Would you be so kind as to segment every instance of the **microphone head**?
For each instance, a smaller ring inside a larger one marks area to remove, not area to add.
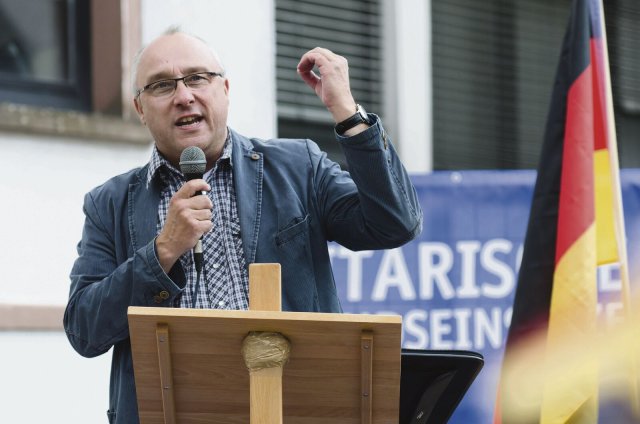
[[[203,175],[206,169],[206,156],[201,148],[194,146],[190,146],[183,150],[180,157],[179,167],[181,171],[187,180],[202,178]]]

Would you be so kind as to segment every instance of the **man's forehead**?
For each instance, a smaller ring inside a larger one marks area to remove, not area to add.
[[[143,52],[140,60],[139,75],[141,78],[145,79],[152,75],[160,75],[173,76],[177,71],[184,72],[191,71],[216,70],[218,66],[217,62],[211,50],[203,41],[185,34],[170,34],[172,35],[161,36],[149,45]]]

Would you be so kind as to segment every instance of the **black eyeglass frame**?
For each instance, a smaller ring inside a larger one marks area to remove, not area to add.
[[[173,81],[174,85],[172,93],[174,93],[177,88],[177,85],[179,81],[183,82],[187,88],[192,88],[184,80],[197,75],[206,75],[211,77],[210,83],[214,77],[219,77],[224,78],[224,72],[202,71],[204,72],[197,72],[186,75],[182,77],[172,78],[165,78],[160,80],[154,81],[142,87],[141,89],[137,90],[135,98],[137,99],[140,97],[141,93],[147,90],[154,85],[158,83],[163,82]]]

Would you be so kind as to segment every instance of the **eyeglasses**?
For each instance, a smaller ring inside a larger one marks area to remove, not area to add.
[[[171,95],[176,91],[178,81],[183,81],[184,85],[193,90],[201,89],[211,84],[211,83],[215,77],[224,77],[224,73],[216,72],[199,72],[177,78],[165,79],[153,82],[136,91],[136,98],[138,98],[143,91],[154,97],[163,97]]]

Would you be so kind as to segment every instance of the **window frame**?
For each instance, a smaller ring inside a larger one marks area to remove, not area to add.
[[[0,72],[0,97],[5,101],[43,107],[51,107],[87,111],[91,110],[91,50],[90,2],[78,0],[65,0],[67,11],[66,46],[68,53],[66,66],[69,71],[67,80],[59,82],[46,82],[27,78],[23,78],[10,74]]]

